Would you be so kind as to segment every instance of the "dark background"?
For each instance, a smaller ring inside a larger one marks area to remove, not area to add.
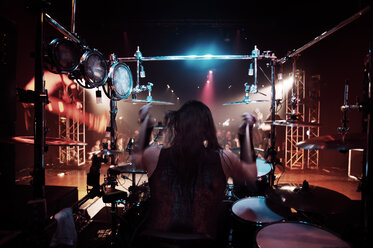
[[[138,45],[144,57],[169,55],[212,54],[250,54],[256,44],[261,51],[271,50],[280,58],[285,56],[288,52],[300,47],[327,31],[365,7],[366,1],[182,1],[135,1],[113,0],[99,1],[77,0],[76,25],[76,32],[90,47],[98,49],[106,58],[113,52],[119,57],[133,56]],[[242,112],[253,112],[256,107],[268,115],[270,103],[242,105],[225,107],[221,104],[244,99],[243,84],[254,80],[246,74],[250,63],[246,61],[190,61],[164,62],[148,62],[144,64],[147,76],[141,83],[145,83],[149,81],[154,83],[153,98],[157,100],[170,101],[177,103],[174,107],[157,106],[153,107],[153,113],[159,121],[167,110],[174,109],[187,100],[199,98],[209,69],[214,71],[214,94],[215,104],[211,106],[217,125],[228,118],[236,120],[232,125],[236,127]],[[336,134],[342,115],[339,109],[343,102],[344,81],[350,79],[350,104],[354,103],[356,97],[362,96],[363,70],[363,62],[369,46],[369,14],[366,14],[303,52],[298,60],[298,68],[306,72],[306,86],[313,75],[320,75],[321,99],[321,122],[320,135]],[[11,111],[11,116],[3,111],[2,120],[10,124],[15,135],[33,134],[32,130],[25,130],[24,111],[20,103],[15,101],[15,88],[25,86],[34,75],[34,61],[30,54],[34,51],[35,34],[35,15],[25,7],[30,1],[14,0],[1,2],[0,13],[4,20],[11,23],[16,47],[10,52],[14,70],[5,70],[7,74],[14,72],[9,80],[2,79],[2,84],[9,86],[1,92],[6,96],[13,96],[11,101],[3,99],[4,109]],[[137,112],[139,107],[119,102],[118,124],[120,129],[131,134],[137,127]],[[70,28],[71,8],[71,1],[54,0],[47,11],[52,17],[68,29]],[[15,172],[34,167],[32,146],[18,144],[14,146],[15,155]],[[347,168],[347,154],[326,150],[320,152],[320,168],[343,168]],[[361,132],[361,114],[356,111],[348,113],[351,132]],[[47,112],[48,136],[57,136],[57,117]],[[45,37],[47,41],[62,36],[45,23]],[[104,111],[101,106],[96,106],[93,98],[87,96],[87,112]],[[87,134],[88,150],[101,135],[89,130]],[[270,85],[259,70],[259,86],[265,88]],[[46,162],[52,162],[58,152],[52,149],[46,156]],[[259,64],[269,76],[270,71],[262,60]],[[284,67],[284,73],[290,73],[291,65],[289,61]],[[171,94],[166,87],[168,83],[176,94]],[[135,67],[130,64],[134,78]],[[254,96],[260,100],[262,96]]]

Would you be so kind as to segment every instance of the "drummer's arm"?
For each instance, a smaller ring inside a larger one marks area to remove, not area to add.
[[[256,188],[256,182],[257,174],[256,161],[249,163],[242,160],[235,154],[231,151],[225,148],[220,154],[221,162],[224,173],[227,179],[230,177],[232,178],[235,184],[244,185],[253,190],[253,192]]]
[[[256,120],[255,116],[248,114],[243,114],[243,122],[240,126],[238,132],[240,144],[240,159],[236,158],[238,157],[230,151],[224,150],[223,153],[223,157],[228,159],[226,162],[223,158],[222,164],[228,174],[230,174],[237,183],[241,184],[246,185],[255,189],[256,185],[255,183],[257,175],[256,158],[255,152],[253,147],[252,136],[252,127]]]
[[[151,135],[153,128],[154,122],[150,116],[149,112],[151,105],[147,104],[140,109],[139,120],[141,124],[140,131],[138,138],[134,146],[134,150],[130,157],[130,161],[135,164],[137,168],[144,170],[150,171],[154,171],[156,164],[156,162],[154,167],[151,157],[156,156],[156,161],[158,161],[159,152],[157,148],[153,147],[148,147],[150,141]]]

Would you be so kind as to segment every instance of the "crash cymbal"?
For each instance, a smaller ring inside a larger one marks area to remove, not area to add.
[[[366,147],[366,143],[365,136],[360,133],[348,133],[344,135],[339,134],[335,135],[328,135],[316,137],[311,138],[297,143],[296,146],[303,149],[318,150],[343,150],[356,149],[360,148],[362,149]]]
[[[222,104],[225,105],[229,105],[242,104],[257,103],[264,102],[268,102],[268,100],[253,100],[243,99],[245,100],[234,102]]]
[[[84,146],[88,144],[80,141],[75,141],[70,139],[66,139],[54,137],[45,137],[45,144],[49,146]],[[34,136],[15,136],[17,137],[12,137],[12,142],[22,143],[27,144],[34,144]]]
[[[296,120],[277,120],[273,122],[271,121],[265,121],[265,123],[277,126],[281,126],[296,127],[316,127],[321,125],[317,123],[308,122],[304,122]]]
[[[306,181],[302,184],[281,184],[272,186],[266,193],[266,202],[269,208],[285,217],[286,213],[285,209],[293,209],[307,213],[324,214],[338,214],[346,212],[350,208],[351,201],[347,196],[332,190],[316,186],[310,186]]]
[[[135,99],[131,99],[133,100],[125,100],[125,102],[136,104],[144,104],[151,103],[155,105],[174,105],[174,103],[170,102],[160,101],[154,100],[150,100],[144,99],[146,100]]]

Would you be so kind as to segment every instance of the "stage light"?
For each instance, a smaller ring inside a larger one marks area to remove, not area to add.
[[[80,63],[80,59],[82,54],[82,50],[81,47],[72,41],[67,39],[56,38],[49,43],[47,51],[48,55],[47,62],[48,60],[50,68],[48,68],[50,71],[58,73],[69,73],[77,69]]]
[[[168,83],[167,86],[168,90],[170,87],[170,85]]]
[[[80,66],[82,75],[88,84],[93,87],[98,87],[104,85],[108,77],[109,70],[108,67],[107,63],[103,56],[98,51],[94,50],[87,50],[83,55],[80,61],[81,65]]]
[[[64,103],[61,101],[58,102],[59,112],[62,113],[64,112]]]
[[[283,80],[282,81],[282,82],[284,89],[287,89],[292,87],[294,80],[294,79],[292,76],[287,78]]]
[[[209,74],[212,74],[214,72],[211,70],[209,70]]]
[[[205,83],[209,84],[210,82],[210,80],[206,80],[208,81]]]
[[[114,93],[114,97],[121,99],[127,99],[130,95],[132,91],[133,85],[133,80],[132,75],[130,69],[125,63],[119,62],[115,62],[110,68],[109,77],[111,81],[113,87]]]
[[[172,93],[174,93],[174,90],[171,90]]]

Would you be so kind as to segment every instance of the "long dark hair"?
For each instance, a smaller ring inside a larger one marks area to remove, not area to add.
[[[169,133],[168,138],[168,142],[172,151],[172,160],[177,167],[176,169],[178,177],[186,187],[193,189],[198,171],[203,165],[202,161],[207,153],[207,150],[219,151],[221,148],[218,142],[216,134],[216,130],[210,109],[200,101],[192,100],[185,103],[179,110],[170,112],[165,117],[165,122]]]

